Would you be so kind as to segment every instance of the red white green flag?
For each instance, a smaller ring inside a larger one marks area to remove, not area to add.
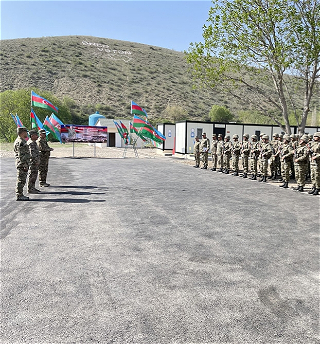
[[[50,102],[44,98],[36,94],[35,92],[31,91],[31,106],[40,107],[46,109],[47,109],[56,113],[58,113],[58,108],[56,107]]]
[[[43,129],[43,125],[35,113],[33,109],[31,109],[30,118],[31,125],[31,129],[39,129],[37,130]]]
[[[143,116],[147,118],[147,114],[145,110],[135,103],[136,102],[131,101],[131,114],[137,114],[135,115]]]

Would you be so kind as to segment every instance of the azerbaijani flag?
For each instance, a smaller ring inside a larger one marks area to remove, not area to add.
[[[135,102],[131,101],[131,114],[136,114],[141,116],[145,116],[147,119],[147,115],[146,111],[136,104]]]
[[[44,121],[43,126],[43,128],[48,132],[46,133],[50,133],[55,137],[61,142],[61,137],[59,132],[59,135],[50,121],[50,120],[47,115]]]
[[[16,117],[14,116],[10,113],[10,114],[16,125],[18,128],[18,123]]]
[[[143,140],[142,141],[146,142],[147,140],[148,139],[144,138],[142,134],[140,134],[140,132],[133,126],[131,122],[130,123],[130,133],[134,133],[139,137]]]
[[[31,91],[31,106],[39,107],[50,110],[56,113],[58,113],[58,108],[54,106],[54,105],[44,98],[36,94],[35,92]]]
[[[115,121],[114,122],[114,123],[116,127],[121,138],[125,138],[123,137],[123,133],[122,129],[119,124]]]
[[[158,129],[152,128],[154,129],[154,133],[155,137],[159,140],[158,141],[156,140],[154,140],[158,142],[159,141],[159,143],[164,143],[162,142],[166,140],[166,138],[162,133],[157,130]]]
[[[52,115],[49,118],[50,123],[51,123],[54,128],[56,136],[60,142],[61,143],[62,143],[61,136],[61,125],[63,125],[62,121],[56,116],[54,114],[50,114]]]
[[[24,126],[18,115],[16,113],[15,117],[17,122],[17,126],[20,127],[24,127]]]
[[[30,118],[31,125],[31,129],[37,128],[38,130],[43,129],[43,125],[35,113],[33,109],[31,109]]]

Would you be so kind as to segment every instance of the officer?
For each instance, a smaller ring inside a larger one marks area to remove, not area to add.
[[[243,169],[243,173],[242,177],[247,179],[247,175],[249,170],[249,159],[250,149],[249,138],[249,134],[244,134],[243,136],[243,140],[241,146],[242,163]]]
[[[200,142],[198,136],[196,136],[195,139],[194,149],[195,165],[194,167],[197,168],[199,168],[200,164]]]
[[[53,152],[53,148],[50,148],[47,142],[46,137],[46,132],[44,129],[40,129],[42,130],[39,130],[39,137],[37,140],[37,142],[40,154],[39,173],[39,181],[40,187],[48,187],[51,185],[46,182],[47,179],[48,167],[50,153],[52,150]]]
[[[29,197],[23,195],[23,189],[26,183],[30,160],[30,155],[26,140],[28,137],[28,133],[26,127],[18,127],[17,132],[18,136],[14,143],[15,164],[17,171],[16,194],[16,201],[28,201]]]
[[[288,185],[290,177],[290,173],[291,165],[290,161],[291,161],[294,154],[294,152],[291,147],[289,143],[290,143],[290,136],[288,135],[284,135],[283,138],[283,142],[281,146],[280,151],[281,168],[283,184],[279,185],[281,186],[279,187],[288,188]]]
[[[218,142],[216,134],[213,134],[212,137],[211,145],[212,163],[212,171],[216,171],[217,165],[217,144]]]
[[[250,151],[250,157],[251,169],[252,177],[249,179],[254,180],[258,179],[257,178],[258,168],[258,160],[260,153],[260,143],[259,143],[257,135],[253,135],[251,136]]]
[[[308,135],[304,135],[300,138],[299,145],[295,151],[294,157],[294,161],[296,174],[296,180],[298,185],[299,186],[293,189],[296,191],[303,192],[303,189],[305,185],[306,180],[306,176],[308,164],[308,150],[307,146],[308,140]]]
[[[260,149],[261,172],[261,179],[258,181],[262,182],[266,182],[267,181],[268,169],[268,162],[272,154],[272,147],[270,143],[269,142],[269,136],[267,135],[263,135],[262,137],[262,141]]]
[[[30,137],[27,143],[29,149],[30,157],[30,161],[28,175],[28,181],[27,183],[28,193],[35,194],[40,193],[40,190],[36,189],[35,187],[35,183],[37,179],[38,175],[38,171],[40,160],[40,156],[38,146],[36,141],[38,138],[38,131],[33,129],[29,131],[29,135]]]
[[[202,156],[203,167],[200,168],[202,169],[207,169],[208,165],[208,155],[210,148],[210,140],[206,137],[206,133],[203,133],[202,135],[202,139],[200,145],[200,152]]]
[[[232,152],[232,144],[230,141],[230,136],[229,135],[225,136],[223,155],[223,172],[226,174],[228,174],[230,169],[230,160]]]
[[[234,176],[238,176],[239,174],[239,159],[241,152],[241,145],[239,141],[238,142],[239,137],[236,133],[235,135],[233,135],[232,155],[232,167],[234,172],[233,174]]]
[[[224,143],[222,134],[218,134],[217,151],[217,158],[219,167],[218,172],[223,172],[223,159]]]
[[[316,132],[313,136],[313,140],[314,140],[310,150],[311,159],[310,163],[311,173],[311,181],[313,185],[313,187],[309,194],[316,195],[318,195],[320,191],[320,132]]]

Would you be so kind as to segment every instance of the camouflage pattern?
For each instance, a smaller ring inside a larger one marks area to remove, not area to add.
[[[202,138],[200,145],[200,152],[202,157],[203,167],[206,168],[208,167],[208,153],[210,149],[210,142],[209,138],[205,137],[207,138]]]
[[[280,172],[281,168],[280,166],[281,162],[280,163],[280,158],[279,153],[280,155],[280,150],[281,142],[277,139],[279,138],[276,138],[270,142],[272,147],[273,152],[271,157],[270,160],[270,166],[271,174],[275,176],[276,176],[276,174]]]
[[[232,148],[233,148],[232,142],[228,141],[226,141],[224,142],[223,159],[223,168],[227,171],[231,170],[230,169],[230,160],[232,152]]]
[[[303,187],[305,186],[307,170],[308,168],[308,149],[306,145],[304,144],[300,144],[295,151],[294,158],[294,162],[296,175],[296,179],[298,186]]]
[[[212,160],[212,166],[213,164],[212,168],[215,169],[217,168],[217,148],[218,140],[215,138],[213,138],[211,142],[211,146]]]
[[[223,137],[218,137],[217,148],[217,161],[219,168],[220,166],[220,171],[223,167],[223,156],[224,146],[224,142],[222,138]]]
[[[239,141],[235,141],[233,142],[232,155],[232,167],[233,171],[238,172],[239,170],[239,159],[241,152],[241,145]]]
[[[260,154],[261,170],[261,174],[264,178],[265,177],[268,175],[268,166],[269,160],[273,152],[271,144],[268,142],[262,142],[260,145]]]
[[[313,185],[316,189],[320,189],[320,141],[318,141],[312,143],[310,150],[311,162],[310,160],[311,177],[311,181]]]
[[[194,148],[194,154],[196,165],[196,167],[199,167],[200,163],[200,141],[195,141]]]
[[[17,169],[17,179],[15,192],[16,192],[17,197],[22,196],[23,196],[23,189],[26,183],[30,160],[30,155],[26,140],[20,137],[20,136],[15,140],[14,145],[15,161],[15,165]]]
[[[39,173],[39,181],[40,185],[46,183],[47,176],[48,170],[48,166],[51,148],[49,146],[46,140],[40,137],[37,139],[37,143],[39,150],[40,154]]]
[[[250,146],[249,141],[245,140],[244,140],[241,145],[241,151],[242,161],[243,171],[244,173],[248,173],[249,171],[249,162]]]
[[[38,170],[40,162],[40,155],[38,147],[37,142],[32,140],[33,139],[29,139],[27,142],[28,150],[29,148],[30,157],[30,161],[28,175],[28,190],[29,192],[35,189],[35,185],[38,175]]]
[[[250,146],[250,154],[249,154],[251,166],[250,165],[251,171],[251,173],[255,176],[257,175],[258,171],[258,161],[260,153],[260,142],[258,141],[251,141]]]
[[[281,169],[281,175],[284,182],[289,182],[290,177],[291,163],[294,152],[291,147],[289,143],[290,142],[285,142],[281,145],[280,149]]]

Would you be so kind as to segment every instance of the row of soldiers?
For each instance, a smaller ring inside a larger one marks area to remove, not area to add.
[[[35,187],[36,181],[39,173],[39,183],[40,187],[47,187],[51,185],[46,182],[47,176],[50,153],[54,148],[50,148],[46,140],[46,131],[42,129],[38,131],[33,129],[29,131],[29,140],[28,137],[28,130],[24,127],[18,127],[17,132],[18,136],[14,143],[14,151],[16,160],[15,164],[17,169],[16,196],[16,201],[28,201],[29,197],[25,196],[22,192],[27,181],[28,194],[37,194],[41,191]]]
[[[244,134],[242,142],[239,142],[239,135],[233,135],[233,142],[230,141],[230,135],[224,137],[220,134],[213,134],[211,143],[204,132],[202,136],[201,142],[197,136],[195,139],[194,152],[196,168],[200,167],[200,159],[203,163],[202,169],[208,169],[208,157],[210,150],[212,155],[212,166],[211,170],[229,174],[232,161],[233,176],[239,176],[239,161],[241,156],[243,171],[242,177],[247,178],[249,173],[253,174],[250,179],[255,180],[260,176],[259,182],[267,182],[269,166],[271,172],[269,178],[276,179],[280,174],[282,183],[280,187],[288,189],[289,179],[296,179],[298,185],[294,190],[302,192],[306,183],[307,176],[309,173],[312,184],[312,188],[308,193],[314,195],[318,195],[320,191],[320,131],[312,135],[302,135],[300,138],[294,135],[284,135],[275,133],[271,142],[268,135],[262,133],[259,141],[257,135],[252,135],[249,141],[249,134]]]

